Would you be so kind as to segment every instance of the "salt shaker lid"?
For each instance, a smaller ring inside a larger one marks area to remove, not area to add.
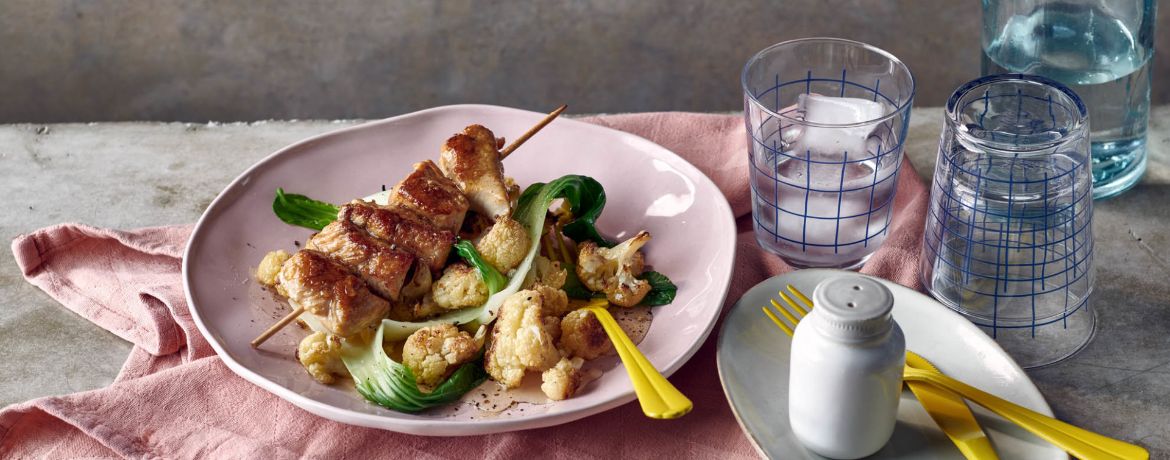
[[[823,331],[843,340],[864,340],[883,334],[891,328],[892,318],[893,295],[883,284],[868,277],[850,274],[829,278],[816,286],[813,297],[814,304],[823,325]]]

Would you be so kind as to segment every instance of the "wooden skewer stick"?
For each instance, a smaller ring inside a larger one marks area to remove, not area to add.
[[[299,317],[306,310],[302,307],[298,307],[271,326],[250,343],[253,348],[257,348],[264,342],[277,332]]]
[[[505,158],[535,134],[560,115],[567,107],[567,105],[563,105],[550,113],[537,124],[512,142],[499,152],[501,159]]]

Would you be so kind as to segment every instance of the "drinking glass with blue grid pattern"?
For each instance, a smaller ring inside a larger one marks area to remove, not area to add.
[[[925,230],[921,272],[924,286],[936,299],[962,314],[993,336],[1023,367],[1037,367],[1066,359],[1087,344],[1093,334],[1096,319],[1087,301],[1093,288],[1092,185],[1088,115],[1080,98],[1064,85],[1042,77],[1008,74],[980,78],[959,88],[948,101]]]
[[[759,52],[746,63],[742,76],[749,150],[754,227],[757,242],[793,267],[858,268],[881,246],[888,233],[915,87],[910,70],[892,54],[863,43],[833,38],[810,38],[779,43]]]

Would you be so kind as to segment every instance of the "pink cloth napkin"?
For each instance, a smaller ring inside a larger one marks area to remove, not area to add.
[[[644,417],[636,403],[557,427],[494,435],[457,438],[422,437],[345,425],[311,415],[232,374],[195,328],[183,295],[179,266],[191,225],[119,231],[66,223],[15,238],[11,246],[25,277],[68,308],[136,345],[116,380],[110,387],[70,395],[46,397],[7,407],[0,412],[0,458],[152,457],[181,458],[411,457],[416,458],[541,457],[548,458],[753,457],[757,455],[734,418],[722,392],[715,369],[715,333],[671,380],[696,403],[693,413],[674,421],[654,421]],[[791,268],[756,245],[751,227],[746,141],[741,117],[678,113],[655,113],[594,117],[586,121],[641,135],[683,156],[709,176],[726,195],[738,220],[737,262],[725,306],[733,304],[743,292],[761,280]],[[907,161],[901,171],[890,236],[862,271],[918,288],[917,263],[928,192]]]

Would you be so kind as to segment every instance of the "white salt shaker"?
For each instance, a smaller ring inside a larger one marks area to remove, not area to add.
[[[903,333],[892,317],[893,295],[882,283],[859,275],[844,275],[823,281],[815,289],[813,299],[815,307],[796,327],[791,347],[789,395],[789,415],[792,431],[804,446],[822,456],[839,459],[853,459],[868,456],[880,450],[891,437],[895,425],[902,384],[902,375],[905,357],[905,343]]]

